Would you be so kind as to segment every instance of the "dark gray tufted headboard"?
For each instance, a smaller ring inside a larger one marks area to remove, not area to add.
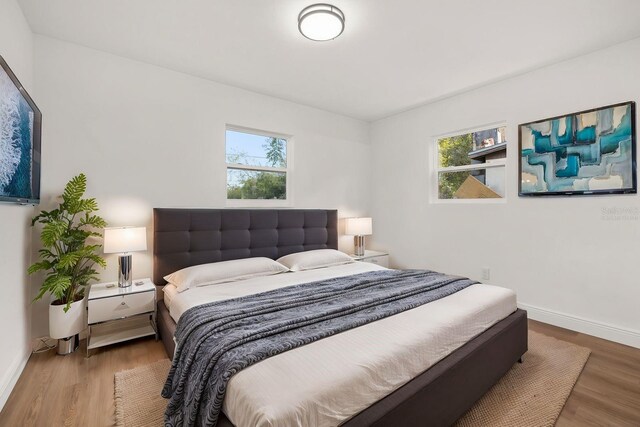
[[[163,277],[177,270],[194,265],[228,260],[262,256],[276,259],[287,254],[309,250],[326,248],[337,249],[337,210],[258,209],[188,209],[154,208],[153,282],[158,286],[166,283]]]

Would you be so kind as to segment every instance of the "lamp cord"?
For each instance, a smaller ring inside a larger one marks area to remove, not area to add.
[[[40,338],[39,339],[40,343],[37,348],[35,348],[32,352],[33,354],[42,353],[46,352],[55,348],[56,348],[56,339],[52,345],[47,342],[53,339],[49,337],[42,337]]]

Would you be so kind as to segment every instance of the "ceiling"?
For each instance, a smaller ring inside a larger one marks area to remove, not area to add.
[[[200,77],[362,119],[371,121],[481,85],[640,36],[640,0],[333,0],[346,16],[345,31],[338,39],[327,42],[312,42],[297,31],[297,14],[314,0],[18,0],[34,32]]]

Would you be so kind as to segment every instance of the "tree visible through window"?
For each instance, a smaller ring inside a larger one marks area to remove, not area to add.
[[[500,198],[504,197],[504,171],[507,146],[505,134],[506,127],[497,127],[437,139],[438,162],[437,167],[438,189],[438,199],[459,199]]]
[[[227,191],[227,199],[287,200],[287,139],[282,137],[265,135],[232,129],[227,129],[226,134]]]
[[[471,164],[471,160],[469,153],[473,147],[473,142],[471,133],[462,135],[444,138],[438,141],[439,148],[440,166],[445,167],[458,166]],[[471,173],[467,171],[460,171],[462,172],[445,174],[440,177],[439,184],[439,199],[450,199],[454,198],[455,192],[467,178]]]

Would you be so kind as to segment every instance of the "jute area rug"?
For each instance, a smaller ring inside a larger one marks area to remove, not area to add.
[[[529,350],[523,358],[524,364],[516,363],[508,373],[457,422],[457,427],[478,426],[501,426],[508,427],[553,426],[561,411],[590,354],[591,350],[529,331]],[[117,426],[136,427],[158,427],[163,425],[163,415],[167,402],[160,395],[170,364],[167,358],[155,363],[115,374],[115,392],[116,420]]]

